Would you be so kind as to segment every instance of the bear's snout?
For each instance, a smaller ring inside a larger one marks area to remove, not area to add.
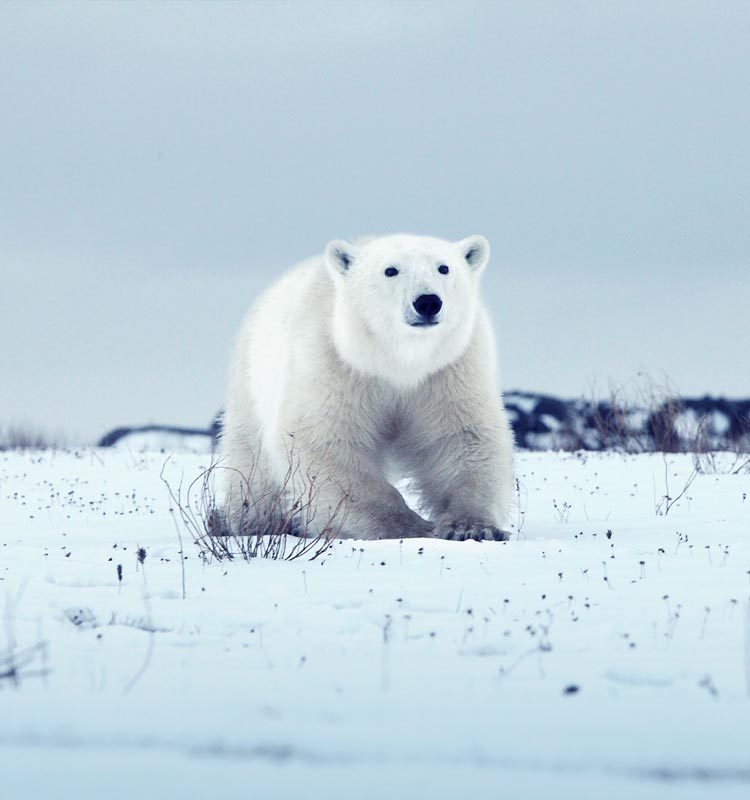
[[[434,318],[440,311],[442,307],[442,300],[438,295],[432,294],[424,294],[417,297],[413,302],[413,307],[417,314],[421,317],[424,322],[432,322]]]

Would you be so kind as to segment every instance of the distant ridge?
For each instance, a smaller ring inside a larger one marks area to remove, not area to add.
[[[518,447],[533,450],[586,450],[593,451],[614,450],[630,452],[717,450],[750,450],[750,399],[738,400],[707,396],[700,398],[668,398],[630,405],[613,400],[599,401],[561,399],[550,395],[517,391],[504,393],[505,403]],[[105,434],[98,442],[99,447],[111,447],[137,437],[148,436],[150,442],[164,436],[171,446],[182,438],[207,437],[215,444],[221,429],[221,413],[204,429],[155,424],[119,427]]]
[[[220,415],[216,416],[208,428],[196,428],[167,425],[153,424],[138,426],[124,426],[113,429],[99,439],[96,446],[103,447],[112,447],[126,438],[148,434],[161,434],[173,438],[186,437],[210,437],[213,441],[218,438],[220,427]]]

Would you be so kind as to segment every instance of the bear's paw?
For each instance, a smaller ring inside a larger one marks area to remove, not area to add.
[[[456,521],[440,526],[437,531],[437,537],[442,539],[459,541],[472,540],[480,541],[484,540],[507,541],[510,539],[510,534],[506,531],[500,529],[493,525],[468,521]]]

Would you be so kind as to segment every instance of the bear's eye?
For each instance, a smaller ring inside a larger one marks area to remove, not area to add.
[[[399,274],[399,270],[395,267],[391,266],[391,267],[386,268],[384,272],[385,276],[389,277],[393,277]]]
[[[449,268],[447,265],[443,264],[438,267],[438,272],[441,274],[445,275],[449,273]]]

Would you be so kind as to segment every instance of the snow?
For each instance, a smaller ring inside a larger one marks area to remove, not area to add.
[[[0,794],[6,798],[257,797],[573,797],[746,797],[750,788],[750,537],[750,475],[700,474],[666,516],[655,513],[663,494],[678,497],[693,467],[690,456],[518,453],[519,492],[513,539],[509,543],[418,540],[337,543],[318,561],[203,563],[191,541],[184,539],[184,596],[177,530],[160,475],[166,455],[119,450],[0,453],[0,598],[6,605],[0,640],[0,672],[11,649],[21,665],[18,680],[0,679]],[[207,454],[179,453],[165,468],[171,482],[192,478],[207,464]],[[137,548],[146,548],[145,563],[138,564]]]

